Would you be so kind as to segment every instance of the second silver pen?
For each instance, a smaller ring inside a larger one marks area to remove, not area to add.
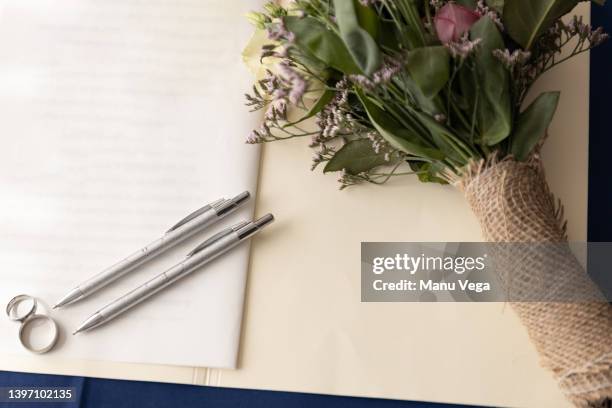
[[[93,329],[112,320],[146,299],[157,293],[182,278],[188,275],[204,265],[223,254],[260,231],[275,219],[270,213],[252,222],[244,222],[218,233],[204,242],[187,255],[183,261],[158,275],[130,292],[108,304],[85,320],[73,334]]]

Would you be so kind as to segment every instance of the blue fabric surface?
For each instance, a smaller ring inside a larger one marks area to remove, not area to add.
[[[612,135],[611,131],[612,105],[610,98],[612,94],[612,41],[609,41],[591,51],[590,81],[589,182],[588,213],[588,242],[612,242],[612,219],[610,215],[612,206],[612,191],[610,187],[609,166],[610,160],[609,155],[612,150]],[[588,257],[588,272],[595,282],[599,283],[600,288],[608,299],[612,299],[612,288],[609,284],[609,266],[595,261],[592,257]],[[608,2],[603,6],[592,5],[592,27],[603,27],[606,32],[612,34],[612,3]]]
[[[612,190],[610,186],[610,154],[612,150],[612,135],[611,131],[612,109],[611,99],[612,95],[612,41],[610,39],[604,44],[591,51],[590,80],[590,128],[589,151],[589,193],[588,216],[588,240],[592,242],[612,242],[612,219],[610,215],[612,207]],[[606,32],[612,34],[612,3],[608,1],[604,7],[593,4],[592,9],[592,26],[597,27],[603,27]]]
[[[77,392],[77,402],[69,403],[0,403],[1,408],[74,408],[78,407],[97,408],[126,408],[130,407],[141,408],[175,407],[186,408],[194,407],[203,408],[371,408],[417,408],[468,408],[467,406],[348,397],[327,396],[314,394],[262,391],[210,387],[99,379],[64,376],[15,373],[0,371],[0,387],[11,386],[75,387]]]

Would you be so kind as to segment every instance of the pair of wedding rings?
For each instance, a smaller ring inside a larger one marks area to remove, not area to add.
[[[37,313],[38,305],[36,298],[23,294],[16,296],[10,300],[6,307],[6,314],[9,319],[20,324],[19,335],[19,340],[23,347],[32,352],[38,354],[42,354],[48,352],[56,345],[59,335],[59,328],[56,322],[49,316],[43,313]],[[29,333],[34,323],[41,323],[45,324],[51,328],[50,338],[46,343],[41,346],[35,346],[30,338]]]

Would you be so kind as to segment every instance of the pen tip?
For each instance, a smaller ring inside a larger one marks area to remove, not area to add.
[[[69,304],[76,301],[84,296],[83,292],[78,287],[73,289],[72,289],[69,293],[57,302],[53,308],[53,309],[60,308]]]
[[[73,332],[72,335],[75,335],[79,333],[81,331],[77,330]]]

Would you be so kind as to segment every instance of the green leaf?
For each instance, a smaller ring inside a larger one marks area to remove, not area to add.
[[[560,92],[547,92],[541,94],[528,108],[519,115],[514,133],[511,139],[511,144],[510,151],[515,158],[520,161],[526,160],[535,147],[545,134],[546,130],[551,122],[557,107],[560,95]]]
[[[482,17],[470,30],[472,40],[479,38],[481,41],[474,57],[476,67],[471,76],[472,80],[469,84],[462,84],[463,88],[479,89],[478,102],[473,101],[477,108],[477,117],[480,143],[491,146],[500,142],[510,135],[512,121],[510,83],[509,71],[493,55],[493,51],[497,49],[504,49],[505,45],[496,24],[488,17]]]
[[[442,124],[438,122],[431,116],[419,111],[417,117],[421,124],[425,126],[430,133],[434,143],[446,156],[460,163],[467,164],[466,158],[460,153],[457,139],[452,131]],[[466,151],[464,154],[468,154]]]
[[[405,23],[401,23],[397,26],[400,26],[399,40],[406,43],[408,50],[425,46],[428,42],[428,31],[424,26],[424,22],[421,16],[420,8],[422,5],[423,0],[395,0],[389,3],[396,3],[399,13],[405,21]]]
[[[474,10],[475,9],[477,5],[476,0],[457,0],[456,3],[472,10]]]
[[[356,91],[359,98],[370,120],[375,128],[386,141],[394,148],[409,154],[434,160],[443,160],[445,157],[443,153],[421,138],[415,133],[401,126],[393,117],[370,101],[369,98],[360,91]]]
[[[365,172],[377,167],[390,164],[390,161],[385,160],[385,154],[375,152],[372,146],[372,142],[368,139],[358,139],[349,142],[336,152],[324,168],[324,173],[345,170],[350,174],[354,175]],[[397,156],[394,160],[397,161]]]
[[[284,125],[284,127],[288,127],[296,125],[314,116],[318,113],[333,99],[335,95],[335,91],[328,89],[326,89],[316,103],[313,104],[306,114],[297,120],[293,122]]]
[[[440,96],[429,98],[424,95],[420,87],[416,83],[413,78],[406,73],[401,80],[395,83],[401,91],[408,93],[415,101],[417,106],[419,106],[421,110],[431,116],[435,116],[437,114],[445,114],[445,107]]]
[[[311,17],[306,17],[302,18],[294,16],[286,16],[284,20],[286,28],[295,35],[295,44],[329,66],[346,74],[361,74],[362,72],[356,64],[341,38],[316,19]]]
[[[302,119],[303,120],[307,119],[314,116],[318,113],[333,99],[335,95],[335,91],[328,89],[326,89],[321,96],[314,105],[310,108],[308,112]]]
[[[530,50],[541,34],[551,26],[553,22],[569,12],[576,6],[579,0],[506,0],[504,5],[503,16],[504,24],[511,37],[525,49]]]
[[[449,184],[446,180],[438,176],[443,167],[438,163],[433,163],[413,161],[409,161],[408,163],[412,170],[417,173],[417,176],[420,181],[424,183],[428,183]]]
[[[406,66],[412,78],[416,83],[427,98],[432,98],[440,92],[448,82],[450,74],[450,56],[448,50],[443,46],[433,46],[414,49],[407,53],[407,62]]]
[[[394,23],[389,21],[380,21],[377,40],[380,45],[381,49],[388,49],[393,51],[398,52],[402,49],[402,44],[399,40],[397,34],[397,29]]]
[[[354,1],[355,6],[358,20],[360,26],[370,34],[372,38],[377,39],[380,31],[380,25],[381,21],[376,12],[371,7],[363,5],[358,1]]]
[[[504,4],[504,0],[486,0],[486,4],[497,12],[501,14],[503,13]]]
[[[381,56],[378,46],[370,34],[366,30],[361,27],[355,5],[354,0],[334,0],[334,4],[335,14],[342,39],[346,45],[355,62],[364,73],[369,76],[377,70],[381,64]]]

